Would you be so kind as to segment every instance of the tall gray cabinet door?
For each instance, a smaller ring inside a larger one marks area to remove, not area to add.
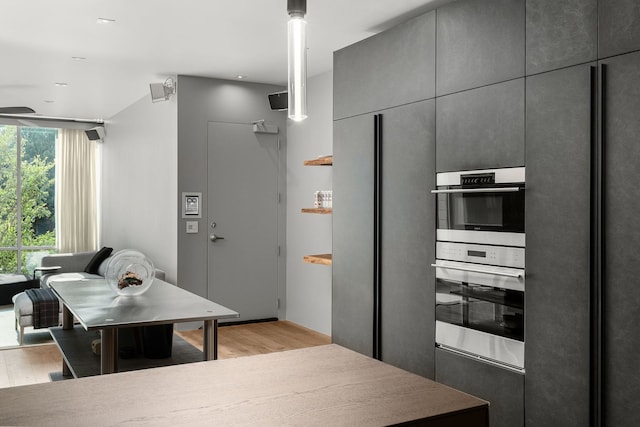
[[[636,50],[640,50],[640,2],[637,0],[598,0],[599,12],[599,25],[598,29],[599,43],[599,58],[606,58],[612,56],[630,52]]]
[[[529,75],[597,60],[597,0],[526,0],[526,73]]]
[[[334,53],[334,119],[338,119],[435,97],[435,12],[429,12],[390,29]]]
[[[640,369],[638,365],[638,355],[640,351],[640,334],[637,329],[640,324],[640,293],[638,289],[640,274],[640,202],[638,186],[640,179],[640,53],[633,53],[605,61],[607,69],[604,103],[606,108],[604,149],[606,159],[605,168],[605,247],[604,314],[605,406],[606,426],[640,426]]]
[[[447,4],[437,9],[437,52],[436,67],[437,73],[436,92],[438,96],[524,76],[525,20],[525,0],[462,0]]]
[[[526,423],[531,426],[589,426],[589,319],[590,173],[590,104],[590,65],[581,65],[527,78],[526,107],[526,241],[525,384]]]
[[[524,375],[489,364],[476,359],[437,348],[435,352],[436,366],[436,381],[485,400],[489,402],[489,426],[494,427],[514,427],[523,426],[524,399],[523,392]],[[562,425],[560,424],[549,424],[553,427]]]
[[[373,222],[374,144],[374,126],[372,114],[334,121],[333,166],[333,242],[332,281],[332,342],[369,356],[373,354]]]
[[[381,331],[382,361],[430,378],[434,378],[434,329],[435,286],[433,274],[429,274],[428,266],[435,258],[434,250],[435,244],[435,211],[429,190],[435,187],[434,177],[435,173],[435,100],[430,100],[383,111],[381,225],[382,223],[381,266],[382,285],[381,294]]]
[[[524,166],[524,101],[525,83],[524,78],[437,98],[436,103],[436,167],[438,172],[503,167]]]

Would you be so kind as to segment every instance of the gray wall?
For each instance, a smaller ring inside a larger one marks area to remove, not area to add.
[[[166,280],[175,284],[177,279],[176,204],[177,175],[176,164],[177,142],[177,103],[174,97],[167,102],[152,103],[149,96],[145,96],[107,121],[105,126],[106,136],[102,145],[102,187],[101,226],[102,243],[117,250],[129,248],[139,250],[150,258],[156,266],[166,272]]]
[[[313,207],[313,193],[317,190],[332,190],[332,167],[324,166],[304,166],[303,161],[332,153],[333,130],[332,114],[333,90],[333,72],[328,72],[308,80],[308,118],[300,123],[289,121],[287,127],[288,148],[287,152],[287,320],[291,321],[330,336],[331,330],[331,267],[302,262],[303,255],[332,252],[332,215],[302,214],[300,208]]]
[[[331,215],[300,214],[301,207],[312,207],[314,190],[331,189],[332,167],[304,167],[302,161],[326,154],[332,154],[332,72],[308,80],[309,118],[301,123],[286,121],[286,112],[270,111],[266,94],[283,89],[275,86],[184,76],[178,76],[178,95],[167,102],[151,103],[147,96],[116,115],[106,124],[107,134],[103,148],[103,186],[102,233],[104,244],[119,249],[132,247],[146,253],[157,266],[167,272],[167,280],[206,297],[207,287],[207,240],[204,232],[194,235],[186,234],[179,203],[181,191],[199,191],[206,195],[207,177],[207,120],[242,122],[264,119],[279,125],[283,137],[290,141],[285,143],[287,168],[286,175],[286,243],[281,262],[284,280],[279,294],[286,295],[280,317],[291,321],[320,332],[331,334],[331,267],[303,263],[302,258],[307,253],[331,253]],[[124,158],[137,162],[135,170],[122,174],[122,163]],[[206,230],[207,203],[205,199],[202,205],[205,210],[199,225],[200,230]],[[133,209],[121,207],[132,200],[143,200]]]
[[[271,111],[266,94],[282,90],[282,87],[260,84],[186,76],[178,76],[178,141],[177,190],[173,196],[176,203],[175,212],[177,216],[173,229],[177,234],[177,250],[178,282],[180,287],[207,298],[207,251],[208,247],[207,176],[208,153],[207,124],[210,121],[245,123],[263,119],[270,123],[278,125],[281,130],[281,149],[286,150],[286,113]],[[186,234],[186,220],[182,219],[178,201],[184,191],[202,192],[203,198],[201,202],[202,217],[199,221],[199,234]],[[285,295],[285,257],[282,255],[279,270],[280,284],[278,295]],[[247,260],[238,260],[238,269],[242,267]],[[281,223],[278,230],[285,230],[285,224]],[[282,246],[284,246],[284,233],[282,233]],[[282,305],[280,313],[285,313]],[[286,204],[286,196],[282,203]]]

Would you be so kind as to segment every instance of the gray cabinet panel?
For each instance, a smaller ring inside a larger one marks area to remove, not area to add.
[[[640,129],[640,53],[634,53],[604,61],[607,65],[606,91],[605,146],[606,165],[605,180],[605,249],[604,312],[605,406],[606,426],[640,426],[640,370],[637,359],[640,352],[640,335],[637,328],[640,323],[640,294],[638,290],[640,242],[640,207],[638,187],[640,180],[640,145],[639,141]]]
[[[523,393],[524,381],[524,375],[510,371],[464,356],[452,353],[442,349],[436,349],[436,381],[490,402],[490,427],[517,427],[523,425],[524,403]],[[562,424],[552,424],[558,426]]]
[[[332,341],[371,357],[373,349],[373,197],[374,162],[373,116],[367,115],[334,122],[333,166],[333,228],[332,301]]]
[[[436,128],[437,132],[436,143],[436,167],[438,172],[487,168],[524,166],[524,78],[437,98],[436,103]]]
[[[435,94],[435,12],[430,12],[391,29],[338,51],[334,53],[334,120],[417,101],[433,98]]]
[[[599,12],[599,26],[598,30],[599,40],[599,58],[606,58],[612,56],[630,52],[636,50],[640,50],[640,2],[637,0],[598,0]]]
[[[596,60],[597,56],[597,0],[526,0],[526,75],[534,74]]]
[[[524,76],[525,20],[525,0],[474,0],[472,1],[458,1],[440,7],[437,11],[437,54],[436,67],[437,71],[436,92],[438,96]]]
[[[526,372],[525,397],[527,426],[589,426],[589,301],[590,165],[590,65],[581,65],[527,78],[526,135],[526,231],[527,237],[526,260],[525,366]]]
[[[428,265],[434,259],[435,235],[435,213],[432,197],[428,190],[435,187],[435,158],[435,100],[422,102],[383,111],[382,180],[382,243],[381,247],[382,287],[381,293],[382,309],[382,361],[430,378],[434,377],[435,284],[433,274],[428,271]]]

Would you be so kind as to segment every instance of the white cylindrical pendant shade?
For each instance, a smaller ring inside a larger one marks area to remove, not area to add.
[[[298,15],[292,15],[288,23],[288,114],[289,118],[295,121],[300,121],[307,118],[306,99],[306,80],[307,76],[306,63],[306,22],[302,16]]]

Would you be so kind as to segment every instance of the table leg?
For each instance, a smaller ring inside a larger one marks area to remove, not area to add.
[[[73,322],[74,318],[73,315],[66,305],[62,304],[62,326],[63,330],[68,330],[73,329],[74,325]],[[72,376],[72,372],[63,357],[62,364],[62,372],[63,376],[67,377]]]
[[[217,360],[218,356],[218,323],[217,319],[215,320],[206,320],[204,321],[203,342],[204,360]]]
[[[72,373],[66,362],[63,357],[62,366],[62,373],[63,377],[68,377],[72,376]]]
[[[62,328],[65,330],[73,329],[74,325],[73,320],[74,320],[73,315],[66,305],[64,304],[63,303],[62,318]]]
[[[106,328],[101,330],[101,374],[108,374],[117,372],[118,370],[117,362],[118,358],[118,328]]]

